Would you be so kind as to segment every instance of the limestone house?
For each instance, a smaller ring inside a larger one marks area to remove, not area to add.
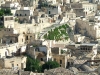
[[[0,38],[1,40],[3,36],[6,35],[12,35],[14,31],[12,28],[0,28]]]
[[[57,1],[55,0],[47,0],[47,3],[50,5],[56,5],[57,3]]]
[[[53,61],[57,61],[60,65],[61,67],[68,68],[68,66],[72,66],[68,63],[72,63],[73,62],[73,58],[71,61],[71,54],[69,50],[67,49],[66,48],[61,50],[61,49],[58,48],[60,47],[53,47],[55,48],[51,48],[51,53],[52,59]],[[62,51],[63,51],[63,52],[62,53]]]
[[[51,60],[51,56],[49,51],[46,46],[34,46],[34,44],[32,45],[28,45],[27,48],[27,52],[25,52],[33,58],[40,60],[41,62],[45,62],[49,60]]]
[[[41,24],[45,23],[48,23],[48,15],[46,14],[42,14],[41,17],[37,17],[38,23],[43,23]]]
[[[14,34],[10,35],[4,35],[2,39],[2,43],[5,44],[11,44],[19,42],[18,41],[18,35]]]
[[[37,50],[33,47],[29,47],[31,48],[27,50],[27,54],[31,56],[33,58],[40,60],[42,62],[46,61],[45,62],[48,60],[47,59],[46,53],[38,51],[35,51]]]
[[[52,14],[61,14],[62,13],[60,5],[56,6],[53,7],[49,8],[48,9],[47,15],[48,13],[49,15]]]
[[[97,4],[87,3],[83,3],[82,6],[82,8],[84,8],[85,13],[88,14],[91,12],[93,12],[97,11]]]
[[[89,43],[90,44],[86,43],[88,44],[84,43],[82,44],[80,44],[79,48],[81,52],[87,52],[88,53],[89,52],[90,54],[92,51],[95,56],[97,54],[97,50],[98,44],[95,44]]]
[[[1,64],[0,66],[3,70],[4,68],[7,69],[11,69],[15,70],[22,69],[26,68],[26,61],[27,57],[23,56],[21,57],[14,57],[10,58],[0,59],[1,62],[0,63]]]
[[[18,2],[7,1],[1,5],[1,8],[7,8],[11,9],[11,12],[14,16],[16,11],[18,8],[19,10],[21,6],[20,6]]]
[[[76,43],[80,43],[78,42],[83,43],[90,43],[90,42],[92,39],[88,37],[80,35],[81,34],[75,34],[74,37],[74,42]]]
[[[89,37],[95,40],[100,38],[99,34],[100,30],[99,27],[100,29],[99,23],[90,22],[90,24],[88,21],[84,20],[76,20],[76,25],[79,31],[80,34],[81,32],[81,34]],[[84,24],[84,25],[83,26],[83,24]]]
[[[18,37],[18,43],[21,44],[28,44],[34,41],[35,39],[35,35],[30,33],[26,33],[28,34],[20,34]]]
[[[68,56],[64,55],[60,55],[56,54],[54,55],[52,55],[52,59],[53,61],[57,61],[60,65],[60,67],[62,67],[67,68],[67,64]]]
[[[84,8],[73,8],[73,10],[76,15],[76,17],[81,17],[81,16],[85,17],[85,15]]]
[[[21,35],[15,34],[5,34],[1,36],[1,43],[6,44],[11,44],[16,43],[23,44],[32,42],[35,38],[34,34],[29,33],[27,34],[19,34]],[[9,28],[9,30],[5,29],[10,32],[11,32]]]
[[[71,8],[83,8],[86,15],[91,14],[89,13],[93,12],[97,11],[97,4],[89,3],[71,3]]]
[[[56,15],[57,14],[53,15],[49,15],[44,12],[37,10],[35,11],[34,12],[34,17],[35,23],[43,24],[43,26],[47,23],[53,23],[53,20],[57,21],[55,20],[57,20],[59,15],[58,14]],[[37,11],[38,11],[38,12],[37,13]]]
[[[93,53],[95,56],[97,54],[98,46],[98,44],[94,43],[81,43],[77,44],[71,44],[66,46],[66,48],[68,48],[72,50],[76,50],[77,51],[78,49],[79,52],[88,54],[89,53]]]
[[[6,1],[5,4],[3,4],[2,3],[1,8],[8,8],[13,9],[17,9],[19,5],[20,4],[16,2],[12,3],[11,1]]]
[[[68,12],[69,11],[62,13],[63,16],[69,18],[69,19],[74,18],[76,18],[76,14],[73,12],[73,8],[72,10]]]
[[[85,36],[81,36],[81,34],[75,34],[74,37],[74,41],[77,42],[83,42],[85,38]]]
[[[98,48],[98,44],[94,43],[79,43],[75,44],[72,44],[66,45],[66,48],[70,49],[75,52],[74,55],[72,51],[72,55],[76,56],[81,56],[81,54],[85,54],[88,55],[89,53],[90,57],[91,58],[92,58],[91,54],[96,55],[97,55]],[[82,55],[85,57],[87,56]],[[78,54],[79,55],[77,55],[77,54]]]
[[[21,23],[32,23],[33,10],[30,10],[29,7],[21,7],[21,9],[20,10],[16,10],[16,14],[15,14],[18,19],[18,22]]]
[[[31,9],[35,9],[39,6],[38,5],[39,0],[25,0],[27,1],[23,0],[19,0],[20,5],[24,7],[30,7]]]
[[[4,16],[4,27],[7,28],[14,28],[14,17],[12,16]]]
[[[16,53],[17,49],[18,50],[17,46],[18,48],[18,44],[16,43],[12,44],[6,45],[5,44],[1,44],[0,51],[0,58],[4,58],[8,56],[13,56],[13,53]]]

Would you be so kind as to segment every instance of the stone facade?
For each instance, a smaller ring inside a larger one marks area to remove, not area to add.
[[[11,69],[15,70],[13,69],[17,70],[18,69],[22,69],[26,68],[26,57],[12,57],[14,58],[10,58],[0,59],[1,60],[4,62],[0,62],[0,64],[4,64],[0,66],[3,68],[10,69]]]
[[[67,56],[63,55],[53,55],[52,57],[54,61],[57,61],[60,65],[62,67],[66,68],[67,66]]]

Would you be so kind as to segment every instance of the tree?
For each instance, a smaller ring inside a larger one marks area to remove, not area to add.
[[[9,9],[0,9],[0,16],[7,15],[12,15],[11,10]]]
[[[41,72],[41,66],[39,64],[40,62],[36,59],[34,59],[28,56],[27,59],[25,71],[30,71],[37,72],[35,71],[40,72]]]
[[[44,71],[46,69],[51,69],[55,68],[60,67],[60,64],[55,61],[50,61],[46,62],[46,63],[42,65],[42,71]]]

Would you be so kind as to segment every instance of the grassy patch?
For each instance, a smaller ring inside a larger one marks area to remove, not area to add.
[[[50,32],[49,30],[48,33],[44,35],[44,39],[51,40],[57,40],[55,41],[64,40],[68,40],[68,36],[67,29],[70,29],[68,25],[67,24],[60,26],[52,30],[52,28]]]

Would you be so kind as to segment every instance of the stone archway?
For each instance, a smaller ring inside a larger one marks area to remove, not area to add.
[[[9,56],[10,54],[9,50],[7,49],[6,48],[5,55],[5,56]]]

